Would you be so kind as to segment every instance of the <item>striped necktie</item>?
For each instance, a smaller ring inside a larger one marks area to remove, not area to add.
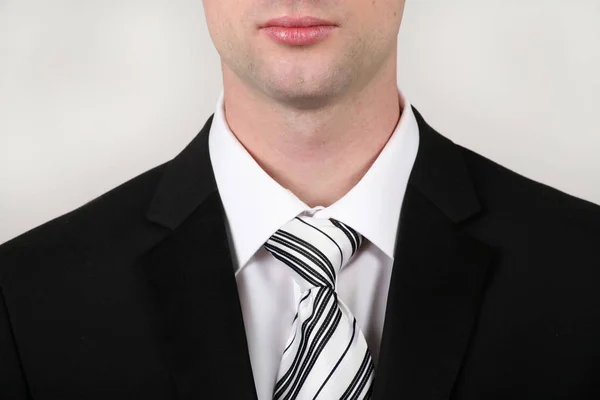
[[[290,335],[283,352],[273,396],[273,400],[302,399],[320,399],[361,400],[370,398],[374,377],[374,365],[364,337],[355,318],[335,292],[336,276],[341,269],[358,250],[364,239],[359,233],[338,220],[299,216],[284,225],[265,243],[265,247],[274,257],[290,267],[294,278],[302,290],[296,314],[293,320]]]

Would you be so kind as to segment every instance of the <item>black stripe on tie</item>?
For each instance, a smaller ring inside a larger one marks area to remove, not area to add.
[[[371,374],[374,368],[372,361],[371,361],[368,368],[366,372],[363,376],[359,386],[358,386],[357,390],[350,400],[357,400],[362,392],[367,382],[371,376]]]
[[[301,299],[298,304],[297,309],[301,308],[300,307],[300,306],[305,299],[308,298],[312,290],[312,288],[311,288],[307,290],[306,295],[302,298]],[[292,324],[294,323],[298,316],[298,312],[297,311],[292,322]]]
[[[338,221],[334,219],[330,218],[330,221],[339,229],[345,234],[350,242],[352,247],[352,251],[351,255],[354,255],[358,247],[358,242],[354,240],[356,239],[353,235],[347,228],[345,225]]]
[[[329,235],[318,228],[310,224],[303,220],[298,217],[296,217],[296,219],[320,232],[331,240],[336,246],[339,250],[341,255],[341,265],[343,265],[344,259],[343,251],[341,249],[338,243],[329,236]]]
[[[355,238],[357,243],[357,247],[360,248],[361,241],[362,235],[361,235],[354,229],[347,225],[342,223],[353,235]]]
[[[294,336],[286,348],[284,349],[283,354],[284,354],[293,343],[296,337],[297,333],[297,329],[294,329]],[[308,290],[306,295],[300,300],[297,308],[299,309],[303,301],[307,298],[308,298],[311,292],[312,288]],[[298,312],[297,311],[292,322],[292,327],[298,316]]]
[[[334,373],[341,362],[347,353],[351,346],[352,342],[353,342],[356,331],[356,318],[354,318],[353,323],[353,330],[352,335],[350,341],[348,345],[339,359],[327,377],[324,381],[319,389],[313,398],[313,400],[317,400],[316,399],[331,377]]]
[[[374,383],[372,382],[366,394],[365,399],[366,400],[372,399],[371,398],[373,392],[374,384]]]
[[[332,286],[332,281],[327,273],[327,270],[313,264],[307,263],[292,253],[290,250],[298,251],[292,246],[296,246],[287,240],[279,237],[272,236],[268,242],[268,244],[277,243],[283,246],[281,247],[277,247],[280,253],[284,254],[290,258],[294,261],[300,266],[302,266],[306,272],[312,275],[314,279],[319,280],[324,283],[316,286]]]
[[[324,288],[319,288],[322,290],[317,290],[317,294],[313,306],[313,312],[309,318],[302,323],[301,330],[300,344],[298,350],[290,367],[277,383],[275,387],[275,391],[274,398],[275,400],[282,396],[289,384],[289,380],[292,376],[294,368],[303,356],[307,342],[314,328],[322,315],[324,309],[331,297],[331,290]],[[311,320],[315,317],[314,321]]]
[[[340,400],[346,400],[350,397],[349,396],[353,391],[366,368],[369,360],[369,354],[368,349],[367,349],[364,357],[359,369],[347,389],[340,398]]]
[[[277,231],[270,239],[279,243],[284,244],[291,249],[292,249],[303,255],[309,259],[323,271],[328,277],[332,283],[332,285],[335,284],[335,272],[332,265],[330,260],[329,260],[323,255],[324,258],[327,259],[327,263],[325,263],[314,255],[310,253],[306,247],[302,247],[291,242],[295,239],[302,240],[287,232],[283,231]]]
[[[292,380],[288,381],[283,389],[284,392],[288,392],[283,399],[289,399],[295,388],[300,377],[298,371],[302,371],[306,362],[311,356],[315,347],[320,340],[322,335],[334,316],[337,309],[334,302],[332,307],[329,308],[329,310],[315,335],[314,339],[310,343],[310,347],[303,349],[302,357],[296,358],[290,370],[292,370]],[[306,343],[309,343],[310,333],[302,337],[306,337]],[[328,299],[324,305],[330,304],[329,303]],[[320,313],[320,317],[323,313],[324,309]],[[292,385],[288,391],[288,385]],[[315,323],[317,323],[320,319],[319,317]],[[333,292],[330,289],[329,292]]]
[[[311,358],[306,360],[303,366],[300,371],[300,378],[297,385],[296,389],[292,395],[292,398],[295,398],[298,394],[317,360],[319,356],[337,329],[338,326],[342,317],[342,313],[340,309],[336,307],[336,313],[335,317],[331,326],[328,330],[322,341],[311,356]]]
[[[282,249],[272,245],[269,243],[265,243],[264,245],[267,250],[269,250],[274,257],[283,262],[295,271],[309,283],[314,286],[321,287],[325,287],[329,286],[329,283],[325,281],[323,277],[318,274],[315,276],[312,269],[305,263],[301,260]],[[309,271],[308,273],[301,269],[296,265],[292,261],[296,262]],[[292,259],[291,261],[284,257],[284,255]],[[320,282],[316,280],[320,278]],[[309,275],[310,272],[313,275]]]
[[[281,229],[276,232],[276,233],[296,242],[306,248],[311,250],[326,263],[327,267],[329,267],[332,275],[335,275],[335,271],[331,261],[321,250],[310,243],[297,236],[290,233]]]
[[[275,387],[274,399],[278,398],[284,393],[277,393],[285,390],[280,388],[290,376],[292,368],[291,368],[301,354],[306,343],[307,337],[303,334],[307,331],[312,331],[314,324],[318,321],[320,317],[317,312],[324,306],[322,305],[327,303],[327,298],[325,297],[324,303],[320,303],[324,297],[326,293],[324,290],[318,290],[313,306],[312,314],[303,323],[301,327],[301,334],[299,347],[298,351],[295,356],[294,360],[290,367],[277,383]],[[310,321],[315,318],[314,322]]]
[[[360,234],[355,230],[349,226],[345,224],[340,222],[354,237],[357,244],[357,249],[359,249],[361,245],[362,241],[362,235]]]

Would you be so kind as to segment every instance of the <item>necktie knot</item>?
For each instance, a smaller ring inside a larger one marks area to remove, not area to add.
[[[374,378],[374,365],[365,339],[351,311],[337,295],[335,291],[337,275],[359,249],[363,238],[356,231],[338,220],[299,216],[287,223],[271,236],[264,247],[276,258],[289,266],[294,278],[302,290],[302,295],[298,296],[297,312],[292,321],[291,331],[283,352],[273,393],[273,400],[295,399],[299,400],[330,399],[344,399],[365,400],[371,397]]]
[[[343,223],[332,218],[319,218],[304,216],[298,216],[288,222],[270,237],[265,244],[265,248],[276,258],[291,268],[298,283],[304,292],[313,287],[328,287],[334,290],[337,275],[361,246],[363,239],[359,233]]]

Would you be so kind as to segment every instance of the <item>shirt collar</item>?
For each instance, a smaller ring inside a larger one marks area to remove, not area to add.
[[[411,106],[399,90],[403,111],[395,129],[385,146],[364,176],[352,189],[336,202],[328,207],[319,206],[311,208],[267,174],[237,139],[226,122],[224,110],[224,91],[220,92],[209,136],[209,153],[218,189],[223,205],[234,249],[236,274],[247,263],[256,252],[279,228],[299,214],[334,218],[352,227],[393,260],[400,212],[408,180],[418,151],[419,129]]]

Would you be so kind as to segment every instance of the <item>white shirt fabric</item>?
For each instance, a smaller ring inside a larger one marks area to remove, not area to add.
[[[267,252],[263,245],[281,226],[298,215],[337,219],[358,231],[364,238],[361,248],[337,276],[336,291],[355,317],[369,347],[377,372],[377,366],[400,212],[409,176],[417,154],[419,139],[418,125],[410,105],[398,90],[403,109],[399,122],[384,148],[361,180],[343,197],[328,207],[319,206],[311,208],[278,183],[265,172],[237,139],[226,122],[224,106],[224,92],[221,90],[209,135],[209,152],[216,181],[225,212],[227,233],[233,255],[235,274],[241,305],[251,364],[259,400],[271,400],[284,345],[290,333],[301,290],[290,274],[290,269]]]

